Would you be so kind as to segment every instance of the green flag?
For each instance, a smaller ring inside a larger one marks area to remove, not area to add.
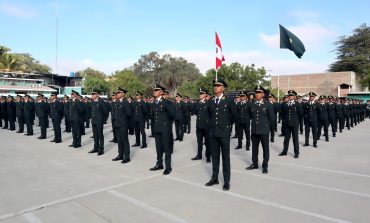
[[[294,52],[297,57],[300,58],[304,54],[305,50],[305,48],[301,40],[288,30],[281,25],[279,23],[280,33],[280,46],[281,50],[283,48],[288,49]]]

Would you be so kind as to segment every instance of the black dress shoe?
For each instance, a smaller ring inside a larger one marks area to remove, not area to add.
[[[96,149],[92,149],[92,150],[87,153],[98,153],[98,150]]]
[[[306,147],[309,146],[309,145],[310,144],[306,143],[302,146]]]
[[[175,138],[174,141],[178,141],[179,139],[180,138]]]
[[[108,142],[115,142],[115,140],[113,139]]]
[[[151,137],[155,137],[152,135],[148,136]]]
[[[242,146],[238,146],[234,149],[242,149]]]
[[[136,143],[133,145],[131,146],[133,147],[137,147],[141,145]]]
[[[74,144],[72,144],[67,147],[74,147]]]
[[[150,168],[150,171],[154,171],[164,169],[163,166],[155,165],[157,166],[155,166],[152,168]]]
[[[171,173],[172,169],[165,169],[163,173],[163,175],[169,175]]]
[[[123,160],[123,158],[118,156],[116,158],[112,159],[112,161],[116,161]]]
[[[56,142],[54,139],[49,142]]]
[[[327,142],[329,142],[329,139],[324,140]]]
[[[98,152],[97,155],[98,156],[100,156],[104,154],[103,150],[102,152]]]
[[[238,138],[238,136],[234,136],[231,138]]]
[[[38,139],[42,140],[40,139],[46,139],[46,137],[40,137],[42,136],[38,137]]]
[[[249,170],[258,169],[258,165],[253,164],[248,167],[246,167],[246,170]]]
[[[283,152],[282,152],[278,155],[281,156],[286,156],[288,154]]]
[[[267,174],[268,173],[268,169],[267,168],[263,168],[262,172],[263,174]]]
[[[124,159],[120,162],[122,163],[126,163],[130,162],[130,159],[128,158]]]
[[[313,145],[314,148],[317,148],[317,145]]]
[[[63,141],[55,141],[55,143],[61,143]]]
[[[211,158],[207,158],[206,162],[209,163],[211,162]]]
[[[145,144],[140,147],[142,149],[147,148],[147,145]]]
[[[274,140],[275,139],[270,139],[270,143],[271,141],[273,144]]]
[[[218,184],[219,184],[219,183],[218,179],[211,179],[210,181],[205,184],[205,186],[212,186]]]
[[[74,146],[74,148],[80,148],[81,146],[82,145],[78,145]]]
[[[246,151],[250,151],[250,148],[248,147],[246,147]]]
[[[230,189],[230,185],[228,184],[224,184],[223,186],[223,190],[226,191],[228,191]]]
[[[190,160],[201,160],[202,158],[202,157],[198,155],[194,157]]]
[[[293,158],[299,158],[299,155],[297,154],[293,156],[295,157]]]
[[[94,138],[92,135],[90,138]],[[86,134],[82,134],[80,135],[84,135]]]

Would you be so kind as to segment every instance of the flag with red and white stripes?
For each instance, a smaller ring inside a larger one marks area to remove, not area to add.
[[[221,66],[223,61],[225,61],[225,59],[222,53],[222,48],[221,43],[218,36],[217,32],[215,33],[216,35],[216,72]]]

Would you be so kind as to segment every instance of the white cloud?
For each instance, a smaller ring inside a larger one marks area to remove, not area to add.
[[[325,72],[328,68],[328,64],[323,63],[319,63],[312,61],[304,61],[297,59],[288,59],[290,60],[281,59],[269,54],[256,51],[245,51],[243,52],[236,52],[224,53],[226,64],[230,64],[234,62],[238,62],[244,65],[249,65],[254,64],[258,67],[264,67],[268,70],[271,70],[271,75],[284,74],[297,74],[315,72]],[[197,65],[197,66],[203,74],[208,70],[215,67],[215,52],[211,51],[179,51],[169,50],[171,51],[160,52],[161,55],[168,53],[174,56],[178,57],[182,57],[193,63]]]
[[[29,6],[25,7],[26,6],[17,5],[9,3],[4,3],[0,4],[0,11],[1,11],[6,14],[14,17],[23,18],[33,18],[37,16],[38,16],[39,12],[34,9],[30,8]]]
[[[80,60],[74,60],[62,58],[58,60],[58,68],[56,72],[56,68],[55,61],[51,61],[47,63],[52,69],[52,73],[57,73],[61,75],[65,75],[69,76],[70,72],[74,72],[83,70],[89,67],[103,72],[108,75],[109,75],[118,70],[121,70],[130,66],[133,65],[136,60],[128,60],[113,62],[96,62],[88,58]]]
[[[318,48],[329,39],[333,39],[337,37],[337,33],[333,28],[329,27],[325,27],[321,25],[313,23],[306,22],[302,24],[295,26],[291,26],[285,27],[290,31],[296,35],[297,37],[301,39],[307,49],[311,49]],[[274,48],[279,48],[279,32],[271,35],[263,33],[260,33],[259,35],[262,41],[268,46]]]

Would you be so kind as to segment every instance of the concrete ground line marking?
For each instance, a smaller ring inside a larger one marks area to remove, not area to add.
[[[42,221],[35,215],[31,212],[27,213],[26,213],[22,215],[27,222],[34,223],[42,223]]]
[[[174,222],[183,223],[187,223],[187,221],[170,213],[158,208],[154,207],[136,199],[124,194],[119,192],[115,190],[111,190],[107,192],[114,196],[115,196],[135,205],[143,209],[166,218]]]
[[[191,185],[200,188],[220,193],[231,196],[236,197],[250,201],[264,205],[273,207],[285,210],[292,212],[301,214],[317,218],[336,223],[350,223],[350,221],[348,221],[323,215],[307,211],[276,203],[258,199],[242,195],[228,191],[226,192],[219,189],[211,188],[213,187],[208,187],[185,180],[176,177],[170,176],[166,176],[166,178],[173,180]]]
[[[126,182],[103,188],[88,192],[79,194],[73,196],[67,197],[50,202],[34,206],[20,211],[6,214],[2,215],[0,215],[0,220],[2,220],[6,219],[34,211],[43,208],[57,204],[58,204],[66,202],[83,197],[106,191],[111,190],[124,186],[132,184],[150,179],[158,177],[163,176],[162,172],[157,174],[141,178]],[[199,165],[202,165],[202,163],[192,163],[194,164],[187,165],[174,169],[174,171],[191,167]]]
[[[342,193],[359,196],[362,197],[370,198],[370,195],[368,194],[342,189],[330,187],[319,185],[301,182],[292,180],[274,177],[262,175],[255,174],[253,173],[245,172],[233,169],[230,170],[233,172],[254,176],[270,180],[272,180],[289,183],[304,186],[328,190]]]
[[[370,175],[356,173],[343,171],[334,170],[330,169],[315,167],[304,165],[293,164],[281,162],[279,161],[270,160],[269,162],[280,164],[284,165],[297,167],[302,168],[318,170],[328,172],[340,174],[354,176],[359,177],[370,178]],[[235,155],[229,155],[231,156],[243,158],[250,158],[246,156]]]

